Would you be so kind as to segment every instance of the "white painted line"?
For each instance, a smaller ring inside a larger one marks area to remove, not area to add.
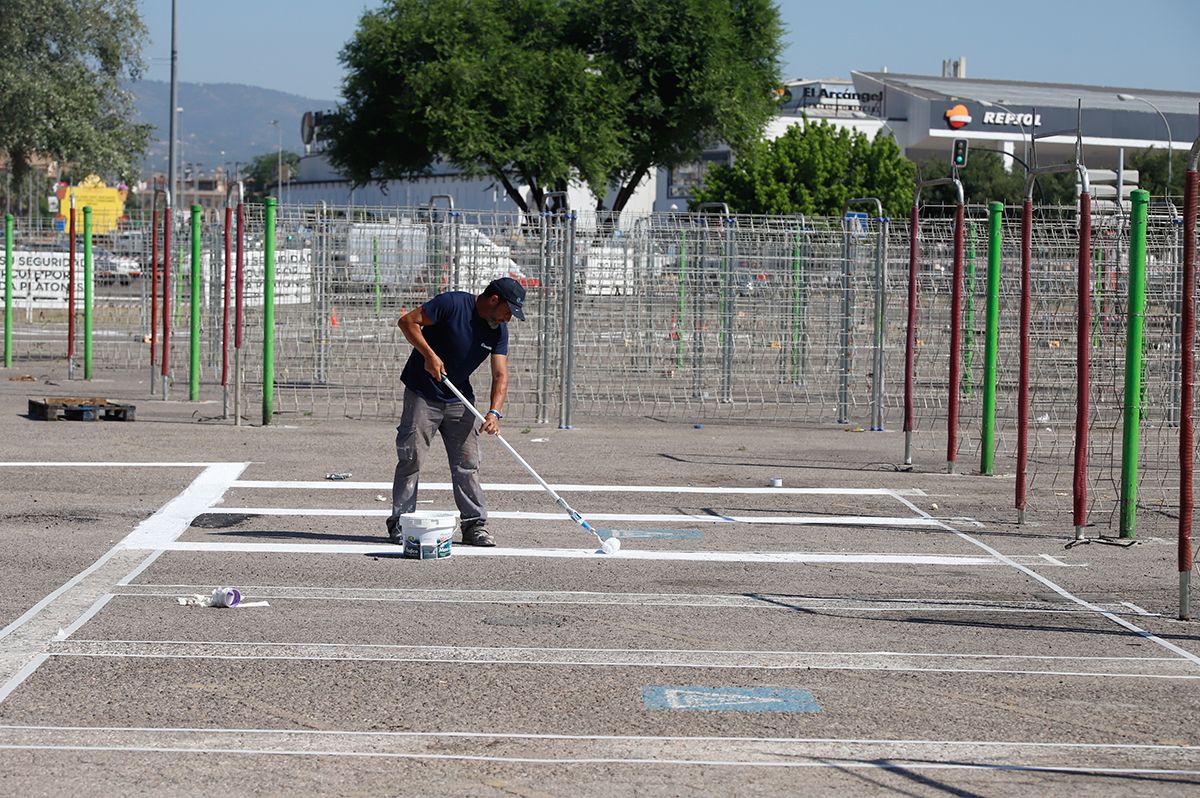
[[[1195,774],[1195,747],[1127,744],[1024,743],[995,741],[878,740],[728,737],[561,735],[455,732],[371,732],[309,730],[0,726],[0,750],[53,750],[309,757],[330,757],[564,765],[581,764],[763,768],[834,768],[838,770],[967,770],[1158,776]],[[447,754],[445,750],[461,747],[465,740],[486,754]]]
[[[247,463],[223,463],[209,466],[183,491],[142,523],[122,541],[123,547],[133,549],[158,549],[159,545],[172,542],[189,527],[196,516],[208,510],[215,502],[220,501],[228,487],[246,467]]]
[[[61,631],[56,637],[57,640],[63,640],[67,639],[100,611],[114,596],[110,593],[106,593],[98,598],[87,611],[82,614],[72,623]]]
[[[961,599],[867,599],[766,594],[700,594],[610,593],[575,591],[534,591],[392,588],[337,588],[314,586],[277,586],[239,585],[244,597],[319,601],[481,604],[519,604],[660,607],[683,607],[749,610],[793,611],[798,610],[870,613],[910,613],[1059,614],[1092,615],[1091,611],[1070,602],[1028,601],[993,602]],[[171,585],[140,583],[113,588],[116,596],[154,598],[186,596],[207,592],[211,585]]]
[[[1121,604],[1126,607],[1132,610],[1139,615],[1144,616],[1154,615],[1139,606],[1127,601],[1122,601]]]
[[[1060,595],[1103,616],[1143,638],[1155,643],[1187,660],[1200,668],[1200,656],[1145,630],[1117,615],[1074,595],[1062,587],[1028,567],[1017,563],[1014,559],[1003,554],[993,547],[947,524],[939,522],[947,530],[978,547],[1049,588]],[[898,494],[896,499],[924,517],[931,517],[914,504]]]
[[[512,557],[598,559],[613,562],[626,560],[787,563],[839,563],[968,566],[995,566],[1004,564],[992,558],[970,555],[955,555],[827,553],[780,551],[707,551],[685,552],[661,550],[640,550],[624,548],[616,555],[602,554],[593,549],[509,548],[501,547],[485,548],[456,546],[453,557]],[[157,543],[130,547],[192,552],[231,553],[353,554],[400,557],[400,548],[391,544],[234,542],[230,541],[176,541],[169,543]]]
[[[231,465],[235,463],[223,462],[155,462],[119,461],[82,462],[72,461],[9,461],[0,463],[0,467],[23,467],[80,468],[109,468],[113,467],[130,468],[157,468],[162,467],[177,468],[205,468],[216,465]],[[240,463],[243,467],[248,464]]]
[[[827,516],[721,516],[706,514],[643,514],[621,513],[583,513],[589,521],[653,523],[729,523],[785,525],[886,526],[933,528],[942,525],[935,519],[921,517]],[[204,511],[209,514],[221,514],[302,517],[389,517],[391,510],[385,509],[287,508],[239,507],[213,507]],[[495,519],[538,520],[567,520],[563,512],[489,511],[488,518]]]
[[[552,488],[558,493],[571,492],[699,494],[754,495],[816,495],[839,496],[877,496],[890,497],[894,495],[925,496],[925,491],[918,489],[797,487],[793,488],[656,485],[580,484],[551,484]],[[330,481],[238,480],[230,487],[250,489],[347,490],[391,490],[391,482],[356,482],[348,480]],[[484,491],[503,492],[542,492],[544,488],[534,483],[483,483]],[[423,482],[420,487],[422,491],[449,491],[454,486],[448,482]]]
[[[42,664],[48,659],[49,655],[45,653],[39,653],[31,658],[2,685],[0,685],[0,704],[35,671]]]
[[[1056,558],[1048,554],[1043,553],[1038,556],[1044,559],[1051,564],[1056,566],[1063,567],[1067,567],[1067,564]]]
[[[239,476],[247,463],[221,463],[207,466],[180,495],[143,522],[90,566],[70,579],[0,631],[0,679],[5,680],[0,692],[0,702],[44,661],[46,649],[55,639],[75,631],[97,612],[111,596],[114,586],[130,581],[148,565],[158,554],[146,555],[144,546],[171,541],[186,529],[195,515],[207,506],[204,501],[218,501],[230,482]]]
[[[67,657],[327,661],[532,665],[562,667],[588,667],[789,670],[794,669],[1006,674],[1016,675],[1099,676],[1200,681],[1200,675],[1174,657],[1099,657],[890,652],[756,651],[440,646],[310,643],[264,643],[244,641],[168,641],[68,640],[52,644],[50,655]]]

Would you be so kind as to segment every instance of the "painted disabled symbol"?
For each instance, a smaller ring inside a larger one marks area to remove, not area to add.
[[[795,688],[764,688],[665,686],[646,686],[641,689],[645,709],[658,710],[664,709],[702,711],[771,712],[821,712],[820,707],[809,691]]]

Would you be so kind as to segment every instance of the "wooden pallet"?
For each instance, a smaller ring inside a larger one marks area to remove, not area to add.
[[[111,402],[99,397],[86,398],[78,397],[52,397],[41,400],[28,399],[28,416],[31,420],[56,421],[60,419],[82,421],[127,421],[131,422],[136,420],[136,405]]]

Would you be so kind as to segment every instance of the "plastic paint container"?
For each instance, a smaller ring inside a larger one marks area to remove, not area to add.
[[[772,487],[778,488],[783,486],[783,482],[782,478],[778,477],[770,478],[769,486]]]
[[[404,558],[427,560],[447,558],[451,555],[451,542],[457,523],[458,513],[449,511],[417,511],[399,516],[403,538],[403,554]]]

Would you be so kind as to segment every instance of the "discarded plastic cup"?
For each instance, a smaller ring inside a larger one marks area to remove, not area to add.
[[[218,608],[233,608],[238,606],[241,602],[241,595],[238,589],[231,587],[222,587],[214,590],[212,595],[211,606]]]

